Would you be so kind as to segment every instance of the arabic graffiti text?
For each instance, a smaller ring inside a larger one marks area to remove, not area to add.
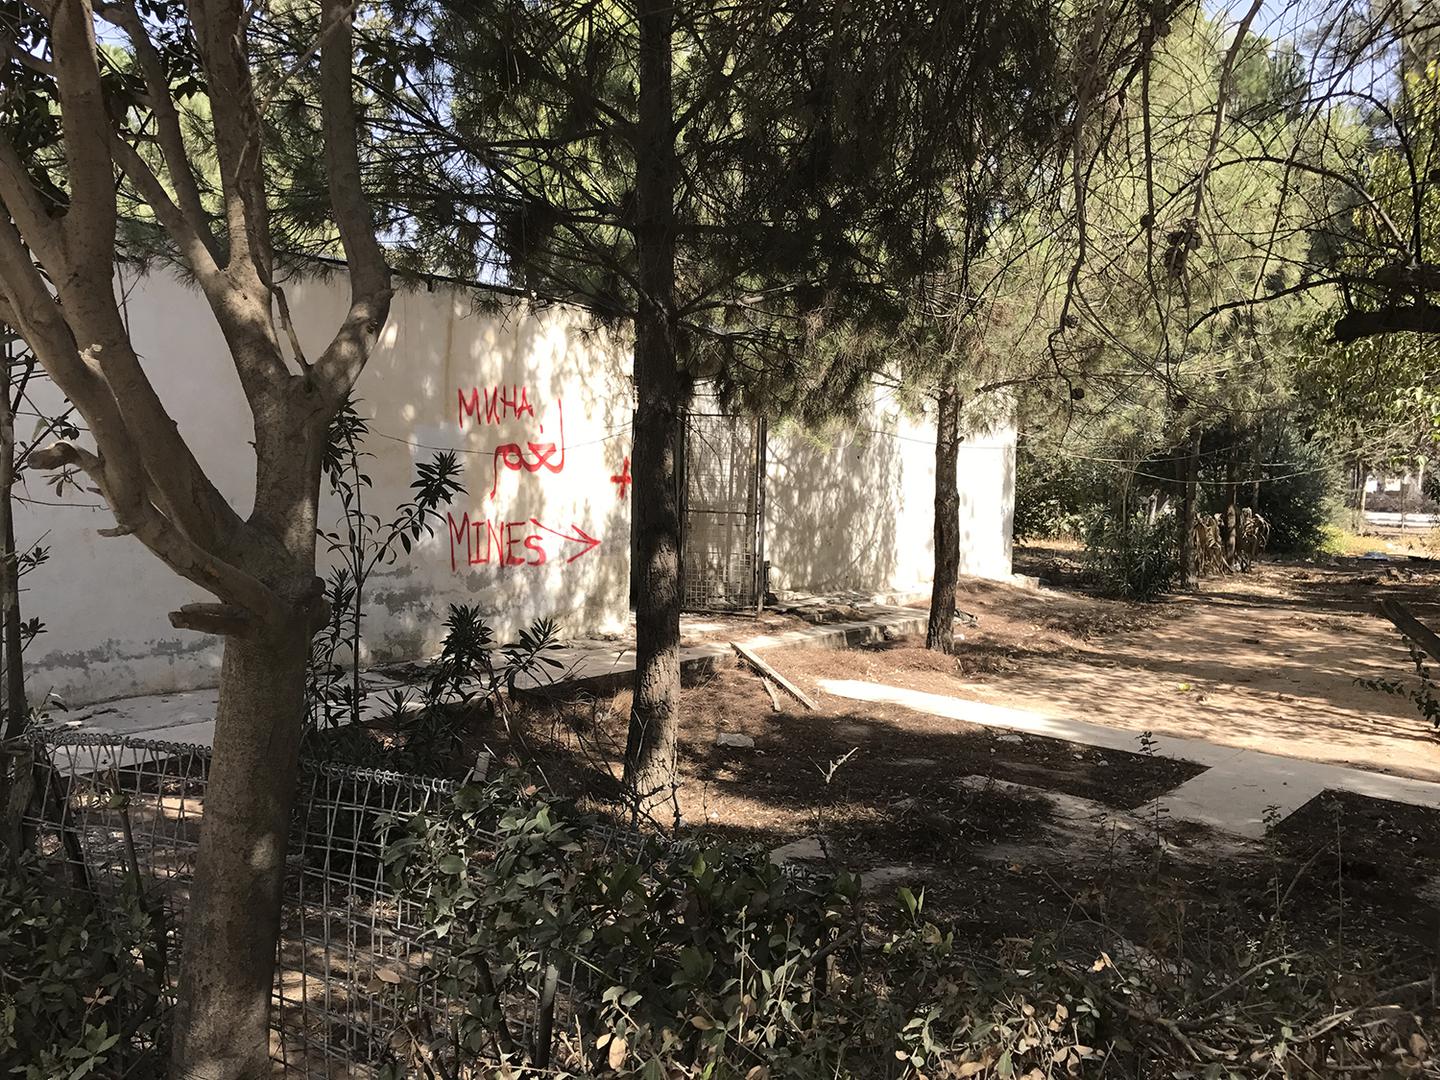
[[[563,403],[556,402],[556,410],[559,420],[559,432],[558,441],[542,442],[527,440],[524,444],[513,442],[498,445],[494,451],[490,498],[494,498],[498,489],[501,468],[519,472],[538,473],[542,468],[552,473],[558,473],[563,470],[565,462]],[[539,430],[543,434],[543,424]]]

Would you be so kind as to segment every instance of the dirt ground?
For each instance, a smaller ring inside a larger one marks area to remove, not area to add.
[[[1144,730],[1440,782],[1440,740],[1408,700],[1356,684],[1357,679],[1405,679],[1411,669],[1408,650],[1392,626],[1373,611],[1380,597],[1397,598],[1434,626],[1440,613],[1440,564],[1339,558],[1313,562],[1263,563],[1253,573],[1208,580],[1200,593],[1140,609],[1126,608],[1103,639],[1031,656],[1024,667],[968,682],[962,692],[983,701],[1085,719],[1128,730]],[[1047,577],[1063,577],[1063,552],[1032,552],[1016,562]],[[1026,610],[1025,599],[977,586],[976,603],[988,609],[1003,605],[1011,612]],[[1105,602],[1063,593],[1068,603]],[[1051,592],[1028,603],[1043,608]]]
[[[1070,552],[1024,552],[1016,568],[1058,584],[1040,589],[968,579],[959,589],[959,607],[975,617],[954,657],[930,653],[918,640],[894,640],[848,651],[795,647],[767,651],[763,658],[816,699],[814,713],[782,693],[774,703],[759,677],[736,658],[681,691],[676,807],[681,830],[751,842],[859,870],[878,905],[901,883],[924,888],[933,910],[963,926],[970,940],[995,942],[1044,927],[1121,927],[1126,941],[1163,941],[1183,924],[1188,945],[1270,934],[1285,908],[1306,941],[1418,970],[1434,960],[1440,926],[1440,813],[1328,793],[1293,815],[1262,843],[1240,841],[1139,808],[1201,771],[1199,766],[1147,755],[1139,737],[1146,730],[1440,779],[1440,743],[1409,702],[1356,685],[1355,678],[1402,678],[1410,661],[1396,633],[1370,610],[1377,594],[1403,598],[1423,618],[1440,623],[1440,607],[1431,597],[1440,575],[1425,563],[1381,564],[1359,560],[1265,565],[1255,573],[1206,583],[1203,593],[1144,606],[1093,596],[1076,589]],[[630,695],[522,700],[509,724],[477,716],[455,761],[468,763],[479,748],[538,772],[548,785],[623,819],[617,798]],[[826,678],[869,680],[1111,724],[1136,735],[1135,753],[1104,751],[826,695],[817,686]],[[791,615],[703,627],[705,637],[744,637],[791,624]]]
[[[848,821],[860,833],[906,809],[918,793],[944,791],[962,777],[1002,779],[1082,796],[1119,808],[1135,807],[1198,773],[1196,765],[1135,754],[1105,752],[1043,737],[1013,735],[886,706],[857,706],[839,699],[821,698],[819,711],[809,712],[782,692],[778,711],[759,678],[737,658],[682,691],[679,759],[683,780],[676,796],[683,821],[779,843]],[[530,750],[555,785],[604,796],[616,793],[631,696],[625,691],[612,696],[532,703],[521,719]],[[797,648],[768,651],[767,659],[803,685],[837,666],[852,674],[873,657],[905,654],[914,665],[955,664],[953,659],[902,646],[842,651]],[[752,739],[754,746],[720,746],[721,735]],[[883,828],[877,832],[878,851],[884,851]],[[958,822],[964,809],[949,805]]]
[[[678,801],[683,832],[707,834],[831,862],[862,874],[873,906],[890,904],[898,884],[925,890],[927,908],[977,949],[1028,938],[1041,930],[1103,942],[1141,943],[1141,950],[1223,950],[1283,929],[1298,945],[1352,957],[1353,966],[1420,974],[1440,953],[1440,813],[1328,792],[1286,821],[1262,844],[1240,842],[1136,808],[1200,771],[1198,766],[1136,753],[1104,752],[1046,738],[1007,734],[892,707],[859,706],[819,694],[813,714],[783,696],[777,712],[755,674],[736,662],[683,691]],[[613,808],[630,696],[531,704],[517,720],[528,757],[552,785],[580,794],[596,809]],[[796,648],[766,652],[766,659],[804,688],[825,677],[883,678],[929,689],[972,676],[953,673],[958,660],[936,657],[909,641],[846,651]],[[1015,615],[1005,635],[992,623],[989,645],[1009,678],[1031,661],[1101,647],[1103,632],[1088,621],[1089,601],[1057,605],[1047,626]],[[1116,618],[1128,626],[1151,625],[1153,612],[1123,611]],[[488,745],[508,759],[520,750],[492,729]],[[754,748],[716,745],[721,733],[753,737]]]

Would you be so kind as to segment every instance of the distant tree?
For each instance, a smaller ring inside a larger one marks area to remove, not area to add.
[[[1362,8],[1339,0],[1314,5],[1291,5],[1279,19],[1291,39],[1275,51],[1285,62],[1286,78],[1248,88],[1295,120],[1277,139],[1218,155],[1207,170],[1194,174],[1193,183],[1203,189],[1209,176],[1262,163],[1278,168],[1279,190],[1289,210],[1252,239],[1260,246],[1275,247],[1303,234],[1308,244],[1296,257],[1299,279],[1268,282],[1245,302],[1262,304],[1298,291],[1333,290],[1332,338],[1340,344],[1403,333],[1440,334],[1440,75],[1434,59],[1440,46],[1440,6],[1433,0],[1385,0]],[[1305,188],[1320,188],[1321,199],[1306,194]]]
[[[225,636],[204,826],[185,924],[185,947],[174,1023],[173,1076],[221,1079],[269,1075],[268,1020],[289,815],[295,785],[309,638],[327,619],[315,565],[317,503],[327,430],[376,342],[390,305],[389,277],[362,189],[351,78],[353,5],[334,0],[292,9],[307,31],[300,48],[272,66],[253,63],[250,38],[261,13],[237,0],[90,4],[89,0],[37,0],[4,16],[4,88],[0,112],[0,320],[17,330],[82,419],[94,447],[69,438],[30,455],[32,466],[83,470],[116,516],[108,535],[131,535],[179,575],[214,595],[216,602],[188,605],[170,616],[174,626]],[[129,335],[114,289],[117,228],[122,209],[143,208],[204,297],[221,332],[254,421],[256,472],[253,510],[243,518],[214,486],[162,404]],[[331,220],[349,263],[350,307],[325,349],[311,358],[285,349],[289,323],[276,281],[265,119],[269,94],[292,77],[314,82]],[[112,43],[98,45],[97,16]],[[190,108],[202,91],[209,108]]]
[[[1079,246],[1046,347],[1062,392],[1027,397],[1029,433],[1056,432],[1072,448],[1109,462],[1116,478],[1114,514],[1129,520],[1137,476],[1180,495],[1176,523],[1182,568],[1200,495],[1201,454],[1224,457],[1222,468],[1207,475],[1224,489],[1226,541],[1233,541],[1240,500],[1253,497],[1256,454],[1269,433],[1293,408],[1298,367],[1314,346],[1310,329],[1336,295],[1308,278],[1304,260],[1315,237],[1312,225],[1333,195],[1305,165],[1321,158],[1324,140],[1306,133],[1298,115],[1295,55],[1253,32],[1259,4],[1250,4],[1233,26],[1191,5],[1165,16],[1142,15],[1135,64],[1111,75],[1127,91],[1100,113],[1088,152],[1071,166],[1085,180],[1074,198]],[[1284,142],[1293,146],[1293,170],[1269,157],[1265,148]],[[1274,294],[1274,303],[1258,305],[1255,297]]]
[[[1045,243],[1025,226],[1046,229],[1046,215],[1036,208],[1053,205],[1053,171],[1045,169],[1046,154],[1060,146],[1061,98],[1053,92],[1054,72],[1041,59],[1042,49],[1030,48],[1038,62],[1029,67],[1012,66],[1013,81],[994,81],[995,98],[972,95],[963,127],[976,134],[975,142],[955,145],[956,170],[946,190],[947,206],[931,226],[941,233],[946,262],[938,272],[919,276],[898,371],[904,384],[933,403],[936,426],[932,591],[926,639],[927,648],[950,653],[954,646],[955,596],[961,561],[958,471],[959,450],[969,425],[984,427],[1009,419],[1013,388],[1034,377],[1034,354],[1024,351],[1026,329],[1040,325],[1046,307],[1034,255]]]

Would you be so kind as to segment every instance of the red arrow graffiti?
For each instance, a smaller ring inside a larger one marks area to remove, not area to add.
[[[480,518],[472,520],[468,512],[462,514],[458,522],[452,512],[447,512],[451,569],[457,572],[461,565],[472,566],[492,564],[502,568],[542,566],[551,559],[552,552],[547,552],[542,532],[549,533],[563,541],[581,545],[581,550],[563,560],[568,563],[600,545],[601,541],[572,523],[569,533],[544,526],[537,518],[509,521]],[[561,552],[553,552],[554,558],[559,559]]]
[[[536,527],[559,537],[564,540],[585,545],[582,549],[566,559],[566,563],[572,562],[602,544],[599,539],[591,536],[574,523],[570,526],[571,530],[578,535],[569,535],[546,526],[537,519],[531,518],[531,523]]]

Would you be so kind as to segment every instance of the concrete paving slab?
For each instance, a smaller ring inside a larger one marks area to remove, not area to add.
[[[1369,797],[1440,809],[1440,784],[1421,780],[1371,772],[1353,768],[1345,768],[1336,770],[1335,786],[1342,790]]]
[[[1136,812],[1142,815],[1157,807],[1173,818],[1196,821],[1226,832],[1257,839],[1265,836],[1268,821],[1281,821],[1327,789],[1326,777],[1311,770],[1274,770],[1250,767],[1253,763],[1238,761],[1207,770]]]
[[[1161,736],[1153,739],[1158,755],[1207,765],[1206,770],[1135,812],[1142,816],[1158,805],[1174,818],[1198,821],[1225,832],[1251,838],[1263,837],[1268,822],[1282,820],[1326,790],[1341,790],[1372,797],[1440,809],[1440,784],[1193,740]],[[821,680],[817,685],[822,692],[854,700],[896,705],[964,722],[1052,737],[1102,749],[1135,752],[1138,746],[1133,732],[1016,708],[880,684],[846,680]]]
[[[822,679],[816,683],[822,692],[846,699],[896,705],[973,724],[1041,735],[1104,749],[1138,753],[1139,745],[1136,733],[1082,721],[1052,717],[1037,712],[961,698],[854,680]],[[1159,755],[1212,766],[1244,752],[1200,741],[1157,736],[1154,740]]]
[[[1325,790],[1344,791],[1368,797],[1440,809],[1440,784],[1254,751],[1243,751],[1221,765],[1197,776],[1156,801],[1175,816],[1198,820],[1253,838],[1264,835],[1266,820],[1282,820]]]
[[[209,689],[118,700],[51,714],[52,726],[59,730],[120,735],[141,738],[152,738],[154,732],[186,727],[199,722],[213,722],[218,696],[217,690]]]

